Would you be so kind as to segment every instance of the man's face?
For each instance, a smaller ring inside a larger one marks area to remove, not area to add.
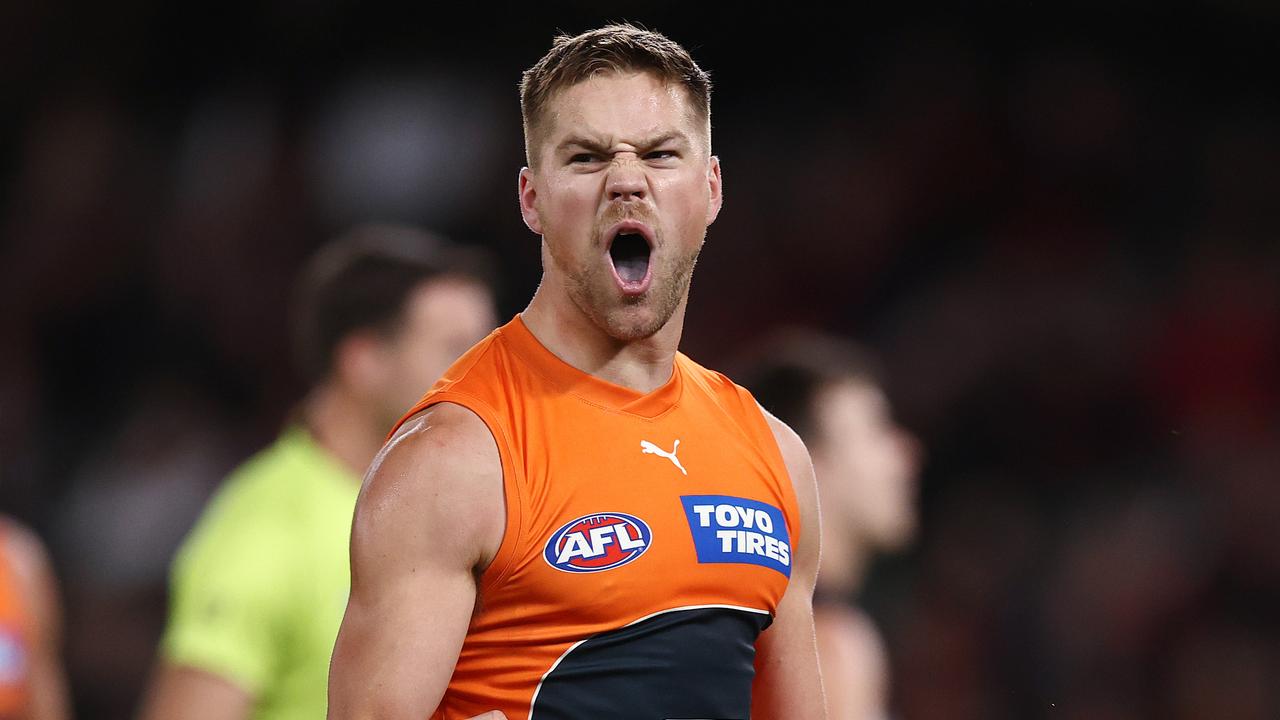
[[[851,519],[853,527],[874,546],[883,549],[895,549],[907,543],[915,535],[917,477],[919,462],[918,442],[894,422],[888,401],[882,391],[873,384],[849,380],[821,389],[814,408],[818,429],[816,442],[812,443],[813,459],[820,482],[824,507]]]
[[[465,278],[444,276],[427,281],[414,290],[406,301],[402,318],[396,329],[382,344],[382,380],[377,391],[382,414],[393,422],[419,398],[423,395],[453,362],[494,328],[496,321],[490,293],[481,283]]]
[[[714,221],[721,203],[719,162],[710,153],[707,125],[695,112],[683,87],[663,82],[649,73],[601,74],[558,92],[549,102],[537,133],[538,147],[530,149],[536,167],[521,171],[520,186],[522,213],[531,230],[542,235],[547,253],[544,282],[559,284],[577,308],[607,334],[624,342],[649,337],[664,326],[686,297],[691,275],[709,224]]]

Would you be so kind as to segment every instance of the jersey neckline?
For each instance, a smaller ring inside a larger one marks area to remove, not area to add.
[[[539,375],[559,389],[597,406],[647,419],[654,419],[674,407],[681,397],[683,386],[682,372],[678,352],[674,361],[671,377],[661,386],[648,393],[644,393],[610,382],[574,367],[560,358],[542,344],[526,326],[520,314],[516,314],[512,321],[502,328],[500,334]]]

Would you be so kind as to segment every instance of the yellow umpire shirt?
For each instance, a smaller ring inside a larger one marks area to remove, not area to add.
[[[162,645],[163,656],[170,664],[197,668],[225,678],[256,696],[253,720],[322,719],[326,714],[328,665],[349,592],[349,534],[360,479],[318,445],[306,430],[292,426],[273,444],[240,466],[219,490],[175,558],[171,580],[170,614]]]

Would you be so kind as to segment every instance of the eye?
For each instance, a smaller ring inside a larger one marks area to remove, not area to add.
[[[673,150],[656,150],[645,154],[643,159],[650,160],[662,160],[673,159],[677,157],[677,153]]]
[[[599,160],[599,157],[593,154],[587,153],[579,153],[571,156],[569,160],[570,164],[580,164],[596,162]]]

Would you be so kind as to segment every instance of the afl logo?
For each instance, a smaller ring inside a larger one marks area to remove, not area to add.
[[[544,558],[549,565],[561,571],[576,573],[587,573],[608,570],[634,561],[649,548],[652,538],[651,531],[645,522],[634,516],[621,513],[598,513],[577,518],[564,525],[549,538],[544,551]]]

